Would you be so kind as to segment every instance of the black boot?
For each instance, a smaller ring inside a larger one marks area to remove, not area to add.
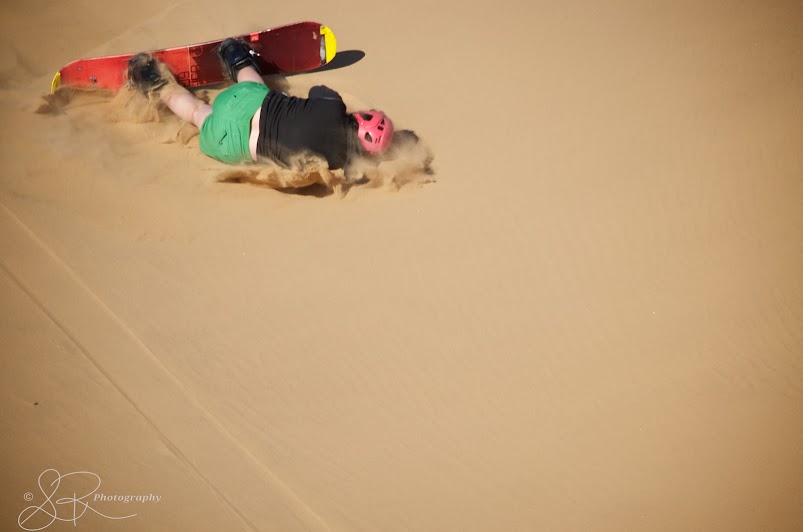
[[[249,45],[240,40],[232,38],[226,38],[220,45],[217,52],[220,59],[224,67],[224,72],[227,72],[231,79],[236,82],[237,78],[237,73],[243,68],[250,66],[254,68],[257,72],[262,74],[254,59],[253,52]]]
[[[144,53],[139,53],[129,60],[128,67],[128,75],[129,83],[135,88],[146,95],[151,92],[157,91],[165,85],[168,81],[161,74],[158,67],[157,60],[148,54]]]

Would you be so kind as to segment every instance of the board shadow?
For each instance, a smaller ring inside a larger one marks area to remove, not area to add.
[[[363,59],[365,55],[365,52],[358,50],[345,50],[336,53],[335,57],[327,64],[316,69],[310,70],[304,73],[323,72],[347,67],[352,65]]]

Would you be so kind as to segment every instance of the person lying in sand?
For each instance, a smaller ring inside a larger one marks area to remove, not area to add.
[[[290,167],[294,157],[308,153],[326,160],[329,170],[346,168],[352,160],[361,157],[377,157],[389,150],[394,138],[394,123],[383,112],[376,110],[363,110],[348,114],[341,96],[335,91],[321,84],[310,89],[308,98],[294,97],[267,87],[252,56],[251,48],[240,40],[229,38],[221,43],[218,53],[234,84],[217,95],[212,105],[207,104],[179,84],[165,65],[147,53],[138,54],[128,62],[128,82],[143,94],[156,96],[181,119],[194,125],[200,130],[199,142],[202,153],[224,163],[237,164],[256,162],[263,157]]]

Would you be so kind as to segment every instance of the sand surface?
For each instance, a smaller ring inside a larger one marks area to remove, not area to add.
[[[0,530],[42,527],[57,513],[48,530],[576,531],[599,530],[802,531],[803,527],[803,3],[798,1],[552,2],[296,2],[143,0],[135,2],[0,3],[0,450]],[[300,20],[320,20],[335,29],[341,50],[363,51],[364,58],[348,67],[287,78],[291,93],[325,82],[361,105],[382,107],[402,127],[416,130],[435,154],[433,184],[353,189],[344,197],[288,194],[258,186],[216,182],[225,167],[200,154],[192,130],[175,121],[138,123],[119,100],[90,96],[74,99],[58,114],[35,114],[55,70],[72,59],[197,42]],[[147,496],[143,501],[97,500],[96,496]]]

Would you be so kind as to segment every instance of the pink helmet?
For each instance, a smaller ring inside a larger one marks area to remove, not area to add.
[[[364,149],[369,153],[374,154],[378,154],[385,151],[390,147],[394,133],[394,127],[390,118],[386,116],[383,112],[375,110],[368,111],[359,111],[353,114],[358,124],[358,136]]]

